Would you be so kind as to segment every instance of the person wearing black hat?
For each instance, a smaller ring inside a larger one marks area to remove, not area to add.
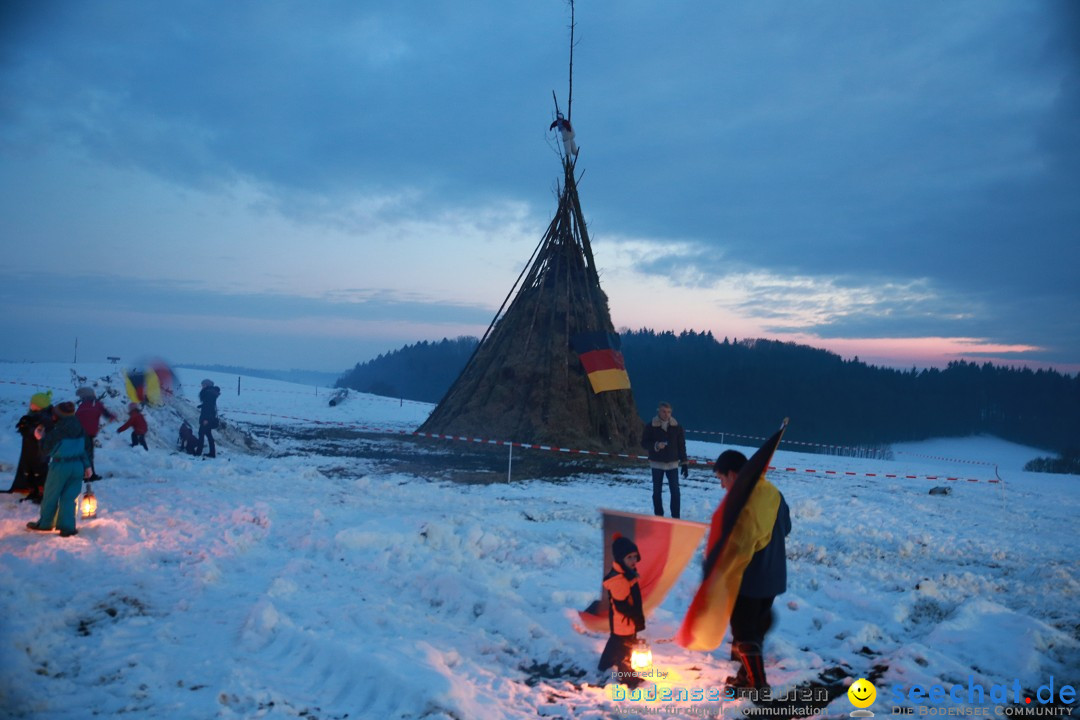
[[[645,629],[645,622],[642,599],[636,568],[641,559],[637,546],[629,539],[616,533],[612,546],[612,568],[603,581],[603,587],[609,592],[609,625],[611,633],[600,658],[598,669],[605,672],[615,665],[619,682],[633,688],[642,683],[642,679],[634,675],[630,660],[637,633]]]
[[[38,521],[27,523],[27,529],[38,531],[50,531],[59,528],[61,537],[77,535],[75,506],[81,487],[81,480],[90,478],[92,473],[84,442],[85,432],[79,420],[75,416],[76,408],[73,402],[63,402],[55,405],[56,425],[46,434],[41,426],[34,432],[41,441],[42,451],[51,457]]]
[[[768,687],[764,665],[763,646],[765,636],[774,624],[775,615],[772,607],[776,596],[786,591],[786,556],[785,539],[792,529],[789,506],[778,490],[779,501],[770,539],[767,544],[754,553],[743,573],[730,621],[732,640],[731,659],[741,663],[737,674],[726,679],[727,686],[741,693],[747,690],[760,690]],[[714,465],[714,472],[725,492],[732,488],[747,459],[740,451],[729,449],[720,454]],[[764,477],[758,483],[768,483]]]

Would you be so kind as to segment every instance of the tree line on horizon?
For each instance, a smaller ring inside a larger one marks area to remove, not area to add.
[[[791,419],[784,440],[812,445],[879,447],[893,443],[984,434],[1076,458],[1080,438],[1080,378],[1050,370],[1008,367],[957,360],[939,368],[901,370],[868,365],[857,358],[846,360],[829,351],[800,344],[762,339],[718,340],[710,333],[642,330],[621,332],[622,349],[639,413],[647,421],[660,401],[670,402],[679,421],[690,431],[735,433],[767,437],[785,416]],[[339,378],[336,385],[374,394],[434,403],[439,402],[470,358],[478,342],[474,336],[408,345],[357,365]]]

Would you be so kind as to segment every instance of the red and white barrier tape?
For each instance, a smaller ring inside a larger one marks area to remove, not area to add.
[[[273,417],[316,424],[352,428],[374,433],[406,435],[497,446],[510,446],[518,448],[636,460],[648,460],[648,456],[568,448],[548,445],[440,434],[362,425],[352,422],[319,420],[288,415],[230,409],[229,414]],[[769,466],[768,470],[794,473],[817,474],[828,476],[850,476],[895,479],[923,479],[953,482],[959,481],[972,482],[1000,483],[1001,479],[993,478],[984,480],[941,475],[921,475],[894,473],[873,473],[789,467]],[[994,466],[994,463],[961,460],[910,453],[902,453],[933,460]],[[713,434],[757,440],[765,440],[760,437],[730,433],[715,433],[707,431],[687,431],[702,434]],[[0,380],[0,384],[26,385],[39,388],[51,386],[14,381]],[[690,465],[712,466],[712,462],[690,459]],[[813,445],[808,443],[791,443]]]
[[[795,445],[808,447],[821,448],[827,448],[837,450],[844,450],[858,452],[872,451],[874,448],[845,446],[826,443],[820,443],[782,439],[781,444]],[[739,438],[758,441],[765,441],[766,437],[753,436],[736,433],[728,432],[693,430],[687,429],[686,432],[695,434],[720,436],[722,438]]]
[[[452,435],[367,426],[339,421],[324,421],[281,415],[243,411],[232,411],[239,414],[259,415],[296,420],[318,424],[351,427],[377,433],[405,435],[496,446],[512,447],[564,453],[647,461],[648,456],[570,448],[548,445],[465,436]],[[882,473],[827,470],[781,466],[769,466],[767,470],[774,471],[832,476],[846,476],[897,479],[922,479],[953,482],[960,481],[975,483],[983,482],[998,483],[999,479],[964,478],[944,475],[923,475],[896,473]],[[713,462],[690,459],[689,465],[711,467]]]
[[[944,461],[952,463],[982,465],[996,467],[995,463],[983,461],[958,459],[938,456],[927,455],[902,451],[897,451],[897,454],[909,455],[915,457],[940,461]]]

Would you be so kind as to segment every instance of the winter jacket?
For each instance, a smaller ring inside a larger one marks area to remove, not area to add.
[[[786,592],[786,555],[785,538],[790,532],[792,527],[789,508],[781,493],[771,538],[767,545],[753,555],[743,574],[739,595],[754,598],[771,598]]]
[[[645,622],[642,599],[637,573],[627,571],[617,562],[612,562],[612,569],[603,581],[603,587],[608,590],[610,596],[609,611],[609,624],[612,635],[629,636],[645,629]]]
[[[48,462],[41,450],[41,444],[34,434],[35,428],[40,425],[48,432],[55,425],[50,407],[43,410],[32,411],[21,417],[15,427],[22,437],[22,445],[14,480],[8,492],[32,490],[44,484],[48,470]]]
[[[113,421],[118,418],[111,412],[100,402],[95,399],[80,402],[75,412],[75,416],[81,425],[86,435],[92,438],[97,436],[103,415],[108,421]]]
[[[219,387],[211,385],[201,389],[199,395],[200,403],[200,421],[217,419],[216,403],[221,391]]]
[[[145,418],[139,410],[132,410],[129,414],[129,418],[127,422],[122,425],[117,429],[117,433],[121,433],[127,429],[132,428],[134,432],[141,435],[145,435],[148,430],[148,425]]]
[[[685,433],[683,428],[672,415],[668,420],[666,428],[659,417],[654,417],[651,422],[645,425],[642,435],[641,445],[648,453],[651,468],[669,470],[688,463],[685,439]],[[656,449],[659,442],[668,443],[661,449]]]
[[[79,462],[84,470],[90,468],[90,462],[85,449],[85,433],[81,424],[75,416],[61,416],[53,428],[44,437],[41,442],[42,451],[49,455],[51,464],[67,462]]]

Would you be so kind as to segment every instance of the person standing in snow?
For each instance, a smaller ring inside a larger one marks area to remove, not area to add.
[[[75,414],[83,428],[85,435],[86,452],[91,466],[91,480],[99,480],[94,463],[94,443],[100,428],[102,416],[109,422],[116,421],[117,417],[99,401],[96,394],[91,387],[79,387],[76,393],[78,400],[78,408]]]
[[[134,447],[140,445],[148,452],[148,447],[146,443],[145,436],[148,430],[148,426],[145,418],[141,412],[137,403],[129,403],[129,417],[127,421],[116,430],[117,434],[121,433],[130,427],[132,429],[131,440],[131,446]]]
[[[654,515],[664,516],[662,496],[664,478],[667,478],[671,495],[670,502],[671,518],[680,518],[680,508],[681,500],[679,484],[679,469],[681,465],[683,478],[688,476],[688,460],[685,441],[685,431],[672,415],[671,405],[665,401],[658,404],[657,416],[644,427],[641,444],[647,452],[652,473]]]
[[[637,546],[630,540],[616,533],[612,546],[613,561],[611,571],[604,577],[603,586],[609,593],[609,619],[610,635],[599,661],[598,669],[605,672],[614,666],[619,674],[615,677],[633,689],[643,681],[634,675],[630,660],[638,632],[645,630],[645,620],[641,593],[636,569],[640,556]]]
[[[29,403],[29,412],[17,422],[16,429],[22,437],[22,446],[14,480],[7,493],[26,492],[27,496],[23,499],[37,503],[41,502],[48,471],[48,458],[41,453],[40,441],[34,431],[40,426],[46,431],[50,430],[54,423],[52,409],[52,390],[33,394]]]
[[[208,442],[208,452],[206,456],[210,458],[216,457],[216,448],[212,430],[217,428],[219,423],[217,416],[216,402],[220,394],[220,388],[214,385],[210,379],[204,379],[201,384],[201,389],[199,394],[200,404],[199,432],[195,455],[201,455],[204,447],[204,437]]]
[[[85,447],[85,433],[81,423],[75,418],[76,408],[73,402],[61,402],[56,407],[56,425],[46,434],[42,425],[34,431],[41,443],[42,450],[50,456],[50,464],[38,521],[27,523],[27,528],[36,531],[49,531],[59,528],[61,537],[77,535],[75,506],[82,480],[91,478],[92,471]]]
[[[786,556],[785,539],[791,530],[790,510],[782,494],[777,491],[780,497],[771,535],[766,544],[754,553],[744,571],[730,620],[732,639],[731,659],[741,663],[737,675],[726,679],[727,685],[737,690],[762,689],[768,687],[763,658],[763,642],[774,621],[772,606],[776,596],[786,591]],[[732,487],[747,459],[740,451],[726,449],[716,460],[714,472],[725,492]],[[763,478],[758,483],[769,482]]]

